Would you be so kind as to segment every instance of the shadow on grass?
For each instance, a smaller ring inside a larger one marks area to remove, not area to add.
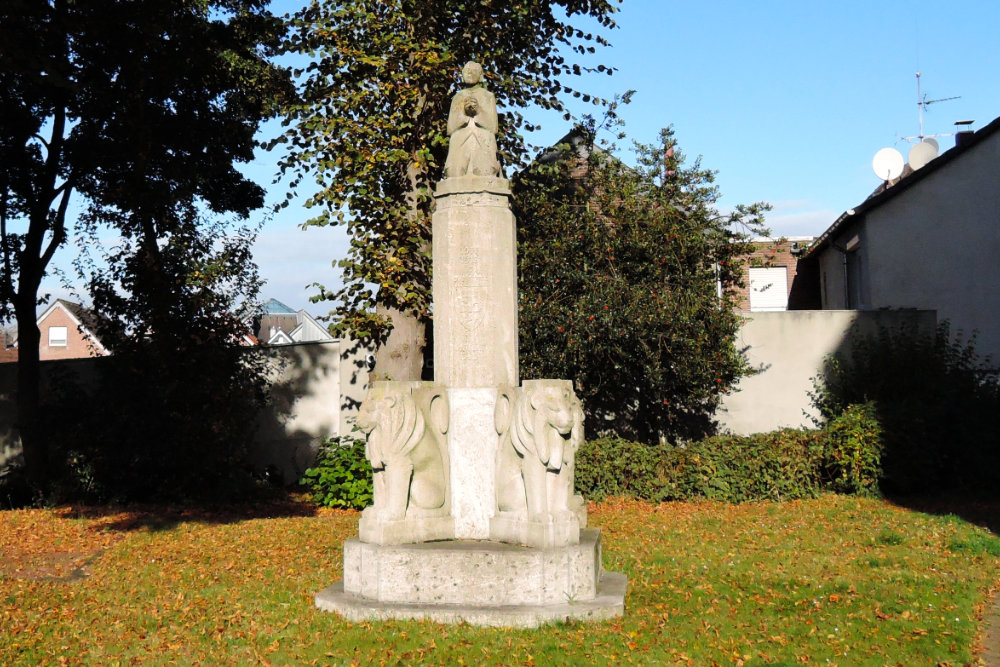
[[[967,493],[952,493],[935,496],[887,496],[887,500],[900,507],[937,516],[956,516],[968,522],[987,529],[1000,538],[1000,498],[997,494],[985,495],[975,495]]]
[[[144,530],[158,532],[171,530],[181,523],[198,523],[218,525],[236,523],[247,520],[281,518],[312,517],[317,515],[317,507],[295,495],[285,495],[279,498],[241,503],[174,505],[142,504],[96,506],[72,505],[55,510],[60,517],[68,519],[110,520],[101,522],[95,529],[125,532]]]

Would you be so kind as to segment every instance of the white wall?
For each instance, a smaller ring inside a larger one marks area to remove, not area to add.
[[[850,331],[873,332],[880,326],[895,327],[909,322],[930,333],[937,323],[933,311],[823,311],[758,312],[749,316],[740,331],[737,344],[744,349],[752,366],[762,370],[759,374],[742,379],[736,392],[725,398],[717,415],[722,429],[739,434],[764,432],[787,426],[813,426],[808,415],[813,414],[808,393],[827,356],[844,348]],[[349,435],[367,385],[366,351],[349,341],[295,344],[270,348],[286,362],[275,371],[274,404],[263,416],[251,454],[257,466],[275,465],[287,483],[294,482],[311,462],[319,444],[330,436]],[[0,467],[13,451],[13,393],[16,364],[1,364],[0,369]],[[84,374],[92,372],[92,364],[100,359],[42,363],[47,376],[71,364]]]
[[[784,427],[814,427],[811,417],[816,415],[808,395],[813,386],[812,379],[820,374],[825,359],[833,353],[844,350],[850,332],[873,333],[881,326],[896,327],[908,322],[927,332],[933,331],[936,323],[934,313],[925,311],[873,311],[816,310],[754,313],[747,318],[739,333],[737,347],[746,349],[747,360],[760,373],[741,379],[736,392],[725,398],[716,416],[722,430],[742,435],[770,431]]]
[[[953,330],[979,330],[978,350],[1000,361],[1000,328],[997,311],[1000,307],[1000,134],[994,134],[912,188],[873,210],[867,216],[872,307],[910,307],[936,310],[939,318],[951,320]]]
[[[328,438],[352,433],[357,412],[367,386],[367,371],[365,359],[369,351],[350,340],[335,339],[330,341],[290,344],[269,348],[277,356],[273,366],[271,406],[261,415],[255,440],[251,449],[251,462],[261,469],[272,465],[280,471],[285,483],[294,483],[312,462],[319,445]]]

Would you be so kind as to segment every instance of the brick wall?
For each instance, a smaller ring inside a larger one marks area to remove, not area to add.
[[[82,358],[100,356],[90,339],[83,336],[79,331],[77,322],[61,306],[53,309],[40,325],[40,332],[41,336],[39,350],[40,360],[48,360]],[[49,346],[51,327],[66,327],[66,346]]]
[[[799,248],[806,249],[812,241],[812,237],[793,237],[777,239],[762,239],[754,241],[755,250],[749,255],[744,258],[743,278],[745,285],[735,290],[737,298],[737,309],[743,312],[750,312],[749,288],[750,284],[750,268],[757,267],[785,268],[787,273],[787,290],[790,297],[797,288],[801,289],[802,277],[798,275],[803,271],[798,260],[805,254],[792,255],[793,244],[797,243]],[[789,309],[796,309],[795,300],[790,298]],[[820,307],[809,304],[801,307]]]

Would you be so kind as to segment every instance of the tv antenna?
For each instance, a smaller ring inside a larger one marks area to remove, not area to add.
[[[928,100],[927,95],[922,93],[921,88],[921,72],[915,72],[917,87],[918,121],[919,131],[918,135],[903,137],[903,139],[909,142],[923,142],[925,138],[930,138],[942,136],[953,136],[953,133],[948,133],[928,135],[924,135],[924,122],[923,118],[924,112],[928,106],[935,103],[960,99],[961,96],[957,96]]]

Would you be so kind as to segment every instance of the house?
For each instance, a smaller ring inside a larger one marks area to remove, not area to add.
[[[99,356],[105,356],[109,354],[95,334],[93,314],[80,304],[57,298],[36,320],[40,332],[39,355],[41,360],[84,358]]]
[[[743,312],[767,312],[819,308],[816,297],[819,289],[814,285],[816,276],[811,266],[800,262],[801,257],[805,254],[815,237],[809,236],[793,236],[777,238],[756,238],[752,240],[754,251],[744,259],[744,286],[735,290],[738,309]]]
[[[920,309],[936,311],[939,320],[949,319],[953,332],[962,331],[966,337],[977,330],[979,352],[1000,360],[1000,320],[996,312],[1000,304],[1000,117],[976,132],[958,132],[954,147],[895,181],[883,186],[862,203],[842,214],[819,238],[806,258],[818,273],[822,309]]]
[[[296,311],[273,297],[263,304],[249,320],[254,334],[259,341],[268,345],[282,345],[294,343],[325,341],[335,340],[329,331],[304,310]]]

